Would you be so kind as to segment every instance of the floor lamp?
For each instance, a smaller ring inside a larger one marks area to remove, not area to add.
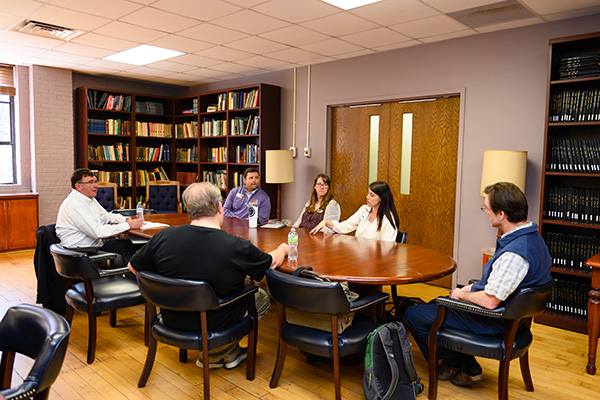
[[[278,221],[281,221],[281,184],[293,182],[294,180],[293,157],[292,150],[265,150],[265,182],[275,184],[277,185],[277,212],[276,216]]]

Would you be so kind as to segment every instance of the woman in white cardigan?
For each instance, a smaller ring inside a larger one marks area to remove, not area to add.
[[[310,229],[314,228],[323,221],[339,221],[341,213],[340,207],[336,200],[334,200],[332,191],[330,185],[330,178],[325,174],[318,174],[314,181],[313,188],[309,200],[306,204],[300,216],[293,226],[301,228]]]
[[[387,183],[380,181],[370,183],[368,193],[366,199],[366,205],[361,206],[351,217],[342,222],[323,221],[309,233],[316,234],[324,228],[330,229],[338,233],[349,233],[356,230],[355,237],[374,239],[391,242],[395,242],[398,230],[398,224],[399,220],[391,191]]]

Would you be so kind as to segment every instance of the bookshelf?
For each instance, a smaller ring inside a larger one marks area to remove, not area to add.
[[[78,166],[93,169],[118,184],[118,195],[133,199],[132,203],[146,192],[138,177],[139,171],[152,171],[162,167],[169,177],[180,181],[183,189],[197,179],[211,181],[220,187],[225,197],[231,189],[239,185],[242,172],[250,166],[258,167],[263,178],[265,173],[263,160],[265,151],[279,148],[280,113],[280,87],[264,84],[256,84],[173,98],[87,87],[77,88],[78,114]],[[102,97],[115,99],[109,105],[122,104],[122,109],[105,109],[104,101],[100,104]],[[261,187],[274,199],[276,195],[276,186],[262,182]]]
[[[591,288],[591,269],[584,265],[585,260],[600,252],[600,108],[600,72],[597,61],[595,65],[587,68],[586,64],[594,64],[595,56],[600,57],[600,33],[590,34],[550,40],[548,91],[544,149],[544,168],[542,180],[542,194],[540,212],[540,232],[546,241],[553,259],[552,273],[556,284],[550,296],[548,307],[545,313],[534,318],[537,322],[587,334],[587,307],[588,293]]]

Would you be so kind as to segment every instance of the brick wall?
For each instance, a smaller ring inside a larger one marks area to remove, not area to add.
[[[70,190],[70,177],[74,169],[74,129],[73,106],[72,74],[70,70],[52,68],[40,66],[30,66],[30,109],[33,110],[31,117],[31,129],[34,137],[35,171],[34,191],[39,192],[39,225],[54,223],[60,204]]]

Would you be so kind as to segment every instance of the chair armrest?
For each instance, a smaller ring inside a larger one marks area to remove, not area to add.
[[[466,302],[459,300],[453,299],[449,297],[439,297],[435,299],[436,304],[447,308],[459,310],[467,312],[478,315],[491,317],[498,318],[503,318],[505,313],[506,309],[505,307],[499,307],[491,310],[481,306],[472,303]]]
[[[355,301],[350,303],[350,312],[354,312],[362,310],[370,307],[377,304],[385,302],[390,296],[386,293],[374,293],[360,298]]]
[[[65,249],[73,251],[85,253],[88,256],[97,254],[99,251],[100,247],[94,247],[91,246],[87,247],[71,247],[69,248],[65,247]]]
[[[131,272],[127,267],[122,267],[120,268],[104,270],[106,269],[98,269],[98,270],[100,277],[104,277],[117,275],[121,275],[126,273]]]
[[[223,308],[228,306],[232,304],[248,298],[249,296],[253,295],[258,291],[258,287],[254,285],[245,285],[244,289],[240,292],[234,295],[221,298],[218,298],[219,308]]]
[[[110,252],[99,251],[97,254],[93,255],[88,255],[88,256],[92,262],[98,262],[112,260],[113,260],[120,255],[119,254]]]

